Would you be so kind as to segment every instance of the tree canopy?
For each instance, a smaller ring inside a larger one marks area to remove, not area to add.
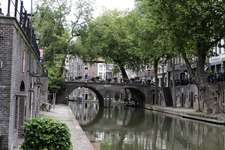
[[[187,66],[189,72],[194,82],[203,94],[204,101],[210,113],[214,109],[219,109],[217,104],[214,102],[212,93],[206,83],[205,78],[205,74],[204,70],[206,59],[207,57],[212,56],[212,49],[224,36],[225,29],[224,26],[225,22],[224,18],[225,10],[225,6],[223,1],[213,0],[208,1],[200,0],[196,1],[190,0],[180,1],[182,0],[144,0],[140,3],[144,3],[146,14],[150,16],[155,20],[155,24],[165,30],[165,36],[171,40],[164,41],[170,45],[174,48],[175,51],[183,57]],[[197,60],[196,63],[197,76],[195,73],[192,64],[193,59]]]
[[[123,75],[123,77],[127,77],[125,69],[130,69],[137,72],[139,72],[144,60],[140,58],[142,57],[140,50],[139,41],[139,37],[136,36],[135,32],[138,32],[139,29],[137,28],[136,23],[139,21],[135,12],[120,11],[115,9],[113,10],[109,10],[105,9],[102,15],[93,20],[89,25],[87,33],[81,37],[81,42],[88,52],[90,54],[88,59],[98,58],[101,57],[107,62],[113,63],[119,67]]]
[[[61,83],[63,77],[65,66],[65,60],[68,54],[71,53],[75,54],[79,56],[83,52],[77,49],[76,42],[76,37],[80,36],[83,31],[86,27],[88,22],[92,19],[93,3],[90,1],[79,0],[73,3],[73,1],[61,0],[41,0],[37,3],[35,15],[34,19],[35,19],[34,25],[37,32],[37,37],[40,39],[39,46],[41,48],[44,50],[45,64],[45,68],[51,72],[51,76],[49,83],[52,88],[56,86],[52,84],[56,82]],[[60,90],[57,86],[57,90],[51,90],[56,92]],[[71,22],[68,21],[69,17]],[[53,79],[55,81],[50,81]],[[72,15],[72,11],[74,14]],[[75,8],[71,7],[74,6]]]

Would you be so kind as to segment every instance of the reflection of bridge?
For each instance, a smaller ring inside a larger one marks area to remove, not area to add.
[[[89,128],[88,127],[100,129],[107,124],[107,128],[111,131],[115,130],[116,131],[118,130],[127,128],[132,127],[140,128],[141,130],[144,128],[148,128],[148,126],[143,123],[145,120],[145,109],[140,108],[136,108],[119,106],[114,106],[113,108],[109,108],[105,109],[100,107],[96,114],[96,109],[93,109],[93,104],[89,103],[83,103],[83,105],[80,109],[78,108],[81,104],[76,103],[78,102],[69,101],[69,106],[72,110],[74,114],[80,125],[84,124],[85,128]],[[93,118],[88,120],[83,118]],[[91,116],[94,114],[94,117]]]
[[[152,97],[152,93],[154,92],[154,87],[152,87],[148,85],[130,84],[123,84],[109,83],[105,83],[87,82],[66,82],[66,89],[62,94],[58,96],[58,103],[61,103],[66,101],[66,97],[68,97],[71,92],[75,89],[79,87],[89,88],[90,89],[97,95],[99,102],[100,107],[104,106],[104,98],[109,98],[109,99],[113,98],[116,93],[117,92],[123,89],[128,89],[130,90],[132,94],[136,95],[138,101],[140,106],[144,106],[144,105],[146,102],[150,104],[152,104],[152,100],[149,98]]]

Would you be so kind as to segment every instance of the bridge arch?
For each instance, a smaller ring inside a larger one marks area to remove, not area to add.
[[[144,91],[142,91],[138,88],[130,86],[126,86],[128,87],[122,87],[117,89],[116,91],[112,90],[112,93],[113,97],[116,93],[116,92],[120,91],[124,89],[125,90],[126,89],[130,90],[130,92],[134,94],[136,97],[138,101],[140,106],[143,107],[144,106],[146,101],[146,97],[145,93],[142,92]]]
[[[104,91],[100,91],[95,88],[96,87],[85,85],[80,85],[78,86],[74,85],[74,87],[69,89],[69,91],[67,88],[68,92],[66,92],[66,97],[69,97],[69,94],[72,92],[74,92],[72,91],[80,87],[88,88],[92,90],[96,95],[98,98],[99,103],[99,107],[103,107],[104,105],[104,99],[101,93]]]
[[[91,90],[97,95],[99,102],[99,106],[102,107],[104,106],[104,98],[113,98],[116,93],[117,92],[124,89],[128,89],[136,96],[140,106],[144,106],[146,102],[148,103],[152,100],[150,99],[152,87],[148,85],[129,84],[102,83],[90,82],[66,82],[66,88],[61,95],[58,95],[57,103],[63,103],[67,102],[66,96],[67,98],[71,92],[75,89],[79,87],[89,88]]]

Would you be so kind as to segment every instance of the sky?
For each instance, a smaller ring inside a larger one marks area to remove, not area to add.
[[[116,8],[120,10],[133,9],[134,7],[134,0],[95,0],[96,2],[96,6],[97,10],[94,11],[94,17],[98,16],[100,14],[101,10],[101,6],[104,6],[109,9],[113,9]],[[2,11],[5,16],[7,14],[8,4],[8,0],[0,0]],[[28,13],[30,12],[31,4],[31,0],[23,0],[24,6]],[[12,2],[10,8],[11,6],[10,12],[13,12],[13,13],[10,14],[10,16],[14,16],[14,10]],[[20,2],[22,0],[18,0],[19,2],[18,6],[18,10],[19,10]],[[33,9],[34,7],[34,1],[36,1],[37,0],[33,0]],[[15,0],[10,0],[13,2],[15,2]]]

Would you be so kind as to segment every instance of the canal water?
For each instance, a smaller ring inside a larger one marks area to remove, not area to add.
[[[113,106],[113,108],[99,108],[98,103],[89,103],[70,101],[69,105],[73,112],[76,119],[77,120],[89,139],[96,150],[225,150],[225,126],[186,119],[176,116],[140,108],[127,107],[122,104]]]

